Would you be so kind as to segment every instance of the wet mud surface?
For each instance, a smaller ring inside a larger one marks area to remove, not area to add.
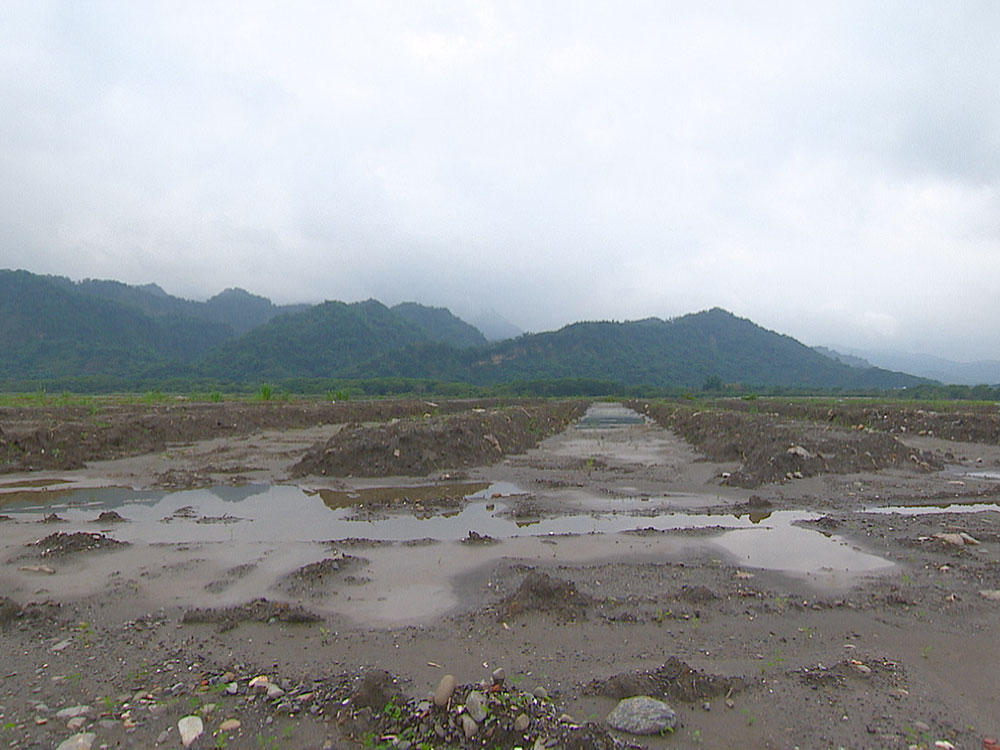
[[[933,417],[896,406],[812,406],[776,403],[760,409],[634,404],[642,414],[602,403],[560,432],[580,406],[560,405],[545,438],[527,422],[517,430],[534,440],[507,447],[501,428],[488,420],[495,404],[390,402],[307,418],[292,405],[244,405],[213,431],[206,420],[142,452],[139,439],[117,460],[107,452],[27,473],[29,449],[8,462],[0,501],[0,738],[8,747],[54,747],[76,734],[93,735],[92,747],[182,747],[178,721],[197,715],[203,731],[191,747],[851,747],[978,747],[1000,732],[995,638],[1000,629],[1000,452],[987,411]],[[668,702],[679,718],[674,732],[642,737],[610,729],[604,719],[621,697],[647,694]],[[55,412],[0,414],[4,438],[44,429],[63,435],[61,424],[90,416]],[[402,448],[378,444],[407,435],[440,458],[423,465]],[[467,443],[491,433],[503,450],[465,461]],[[133,408],[117,425],[156,425],[159,409]],[[321,455],[310,471],[292,467]]]

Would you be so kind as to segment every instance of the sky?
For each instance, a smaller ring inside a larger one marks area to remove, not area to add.
[[[446,306],[464,317],[490,308],[526,331],[552,330],[575,320],[669,318],[718,306],[811,345],[918,352],[962,360],[1000,357],[1000,2],[780,2],[406,1],[59,2],[7,0],[0,9],[0,266],[56,275],[158,284],[173,295],[202,300],[227,287],[241,287],[281,303],[374,298]]]

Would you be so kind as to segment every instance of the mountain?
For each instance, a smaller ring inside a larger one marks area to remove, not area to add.
[[[987,360],[968,362],[960,362],[928,355],[885,351],[848,349],[851,355],[862,357],[878,366],[906,371],[922,377],[949,384],[966,385],[1000,385],[1000,360]]]
[[[230,327],[169,312],[153,316],[131,305],[80,292],[57,277],[38,276],[24,271],[0,271],[0,376],[11,378],[42,378],[62,376],[97,375],[135,376],[148,366],[168,362],[186,362],[200,356],[232,335]]]
[[[120,385],[201,379],[245,383],[298,378],[333,378],[414,377],[487,385],[532,380],[581,379],[668,388],[717,389],[724,384],[809,389],[892,389],[922,384],[922,379],[852,361],[850,365],[718,308],[669,320],[655,318],[623,322],[579,322],[557,330],[487,344],[481,333],[446,310],[406,302],[391,309],[376,300],[347,304],[333,301],[313,306],[281,307],[241,289],[227,289],[204,303],[171,296],[155,285],[131,286],[111,281],[74,282],[61,277],[39,276],[23,271],[0,271],[0,376],[8,380],[95,377],[117,378]]]
[[[515,338],[524,332],[491,307],[482,307],[475,310],[469,317],[470,322],[482,333],[488,341],[495,342]]]
[[[306,309],[310,305],[294,305],[276,306],[268,299],[237,288],[226,289],[205,302],[194,301],[176,297],[168,294],[156,284],[127,285],[119,281],[87,279],[77,283],[62,277],[49,277],[67,289],[74,289],[85,294],[130,306],[152,316],[177,315],[229,326],[236,335],[241,335],[283,313],[296,312]]]
[[[391,310],[423,330],[430,341],[449,344],[458,348],[483,347],[487,345],[488,341],[481,331],[457,317],[446,308],[430,307],[411,302],[394,305]]]
[[[395,352],[389,352],[352,370],[357,377],[364,371],[370,376],[431,377],[485,384],[537,379],[590,378],[613,381],[626,385],[675,386],[699,388],[709,383],[740,383],[751,387],[772,386],[807,388],[899,388],[923,383],[920,378],[876,368],[854,368],[825,356],[791,338],[769,331],[719,308],[670,320],[650,319],[627,322],[580,322],[553,332],[528,335],[491,345],[489,349],[462,353],[420,344]]]
[[[212,297],[204,303],[195,303],[203,306],[199,315],[205,319],[228,324],[237,335],[241,335],[268,322],[278,315],[304,311],[311,306],[305,304],[276,306],[267,298],[252,294],[240,288],[229,288]]]
[[[431,341],[424,330],[376,300],[353,303],[330,301],[309,308],[301,312],[282,315],[236,339],[225,343],[206,356],[197,366],[198,373],[205,376],[238,380],[273,379],[297,377],[336,377],[356,364],[415,343]]]
[[[852,367],[866,369],[874,366],[870,362],[863,358],[842,353],[826,347],[820,346],[814,346],[813,349],[819,353],[830,358],[848,365]]]

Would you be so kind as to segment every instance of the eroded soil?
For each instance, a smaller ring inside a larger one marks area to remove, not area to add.
[[[564,432],[531,402],[515,442],[496,426],[521,421],[484,403],[386,402],[377,404],[129,407],[96,445],[68,446],[93,415],[25,410],[0,414],[8,473],[0,483],[0,740],[12,747],[54,747],[76,733],[93,733],[93,747],[181,747],[178,720],[197,714],[204,728],[192,747],[536,746],[760,747],[979,747],[1000,732],[1000,669],[995,646],[1000,629],[1000,452],[986,408],[937,420],[889,405],[858,415],[849,401],[837,410],[769,407],[765,411],[636,404],[650,419],[615,420],[615,406],[601,406]],[[603,721],[620,696],[660,696],[677,711],[681,725],[670,735],[649,738],[610,732]],[[410,476],[383,476],[395,460],[425,451],[436,457]],[[480,694],[487,713],[470,733],[471,690]],[[432,699],[446,673],[458,684],[439,707]],[[565,421],[580,414],[577,404],[543,412]],[[464,460],[469,443],[489,446],[484,459]],[[401,434],[419,446],[409,454]]]

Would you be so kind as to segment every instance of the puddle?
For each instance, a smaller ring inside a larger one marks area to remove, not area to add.
[[[920,515],[948,513],[959,513],[1000,512],[1000,503],[946,503],[948,504],[908,506],[885,506],[866,508],[861,512],[881,514]]]
[[[962,475],[966,477],[993,480],[1000,480],[1000,472],[996,471],[976,471],[972,472],[964,472]]]
[[[576,424],[577,429],[607,429],[611,428],[645,424],[646,420],[644,416],[618,403],[595,403],[590,406],[584,415]]]
[[[605,500],[603,509],[526,521],[510,518],[504,498],[524,493],[515,484],[464,484],[316,492],[285,485],[254,485],[168,492],[120,489],[80,490],[51,503],[13,503],[4,510],[16,520],[36,521],[53,512],[70,523],[95,528],[108,525],[92,523],[101,512],[114,510],[130,522],[113,524],[113,537],[123,541],[151,543],[227,542],[285,544],[331,541],[361,538],[395,543],[423,539],[447,542],[463,540],[471,531],[501,540],[528,537],[571,535],[611,535],[642,528],[661,532],[707,530],[703,541],[729,553],[742,565],[804,575],[833,571],[855,575],[892,567],[890,562],[865,552],[839,538],[795,524],[820,517],[808,511],[781,511],[760,515],[707,514],[663,511],[645,499]],[[434,501],[449,498],[454,508],[388,514],[374,519],[357,518],[355,504],[396,503],[401,499],[433,505]],[[455,499],[468,498],[459,508]]]

